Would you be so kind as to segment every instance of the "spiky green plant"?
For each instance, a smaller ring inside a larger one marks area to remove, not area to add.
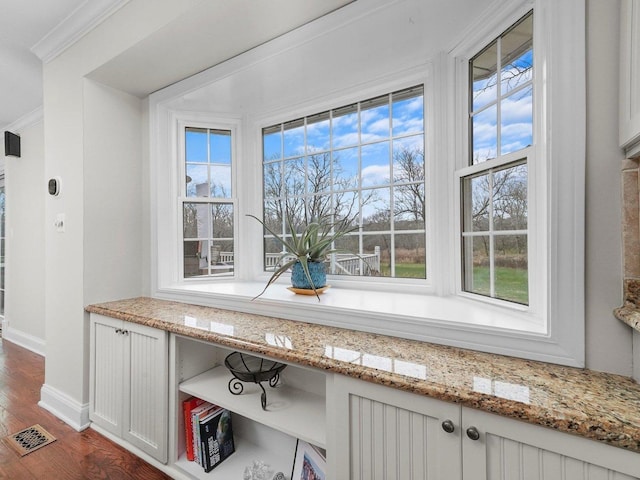
[[[246,215],[258,221],[283,247],[284,252],[278,259],[274,272],[261,293],[253,299],[260,297],[277,279],[297,262],[301,264],[304,273],[316,296],[320,300],[318,292],[311,278],[308,265],[309,262],[324,262],[327,256],[334,253],[343,253],[344,251],[333,248],[335,241],[358,228],[357,226],[352,226],[349,220],[345,218],[337,222],[332,222],[329,217],[321,217],[301,226],[301,231],[297,233],[291,218],[286,218],[290,233],[290,238],[275,232],[261,220],[255,216],[248,214]]]

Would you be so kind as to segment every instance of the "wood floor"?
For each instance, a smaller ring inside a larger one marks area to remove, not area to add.
[[[7,341],[3,339],[0,344],[0,438],[10,435],[38,423],[58,440],[53,443],[22,457],[0,441],[0,479],[53,479],[57,480],[80,479],[124,480],[129,479],[168,479],[166,475],[89,428],[82,432],[77,432],[60,420],[37,405],[40,397],[40,389],[44,381],[44,358]]]

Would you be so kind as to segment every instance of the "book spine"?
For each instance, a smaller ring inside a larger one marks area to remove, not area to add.
[[[192,410],[203,403],[204,403],[204,400],[194,397],[193,397],[183,402],[184,423],[185,437],[185,448],[187,460],[194,461],[193,436]]]

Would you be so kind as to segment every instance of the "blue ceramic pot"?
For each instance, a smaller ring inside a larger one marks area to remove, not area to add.
[[[326,286],[326,277],[325,264],[321,262],[307,262],[311,279],[314,285],[312,286],[309,282],[307,277],[300,262],[296,262],[292,268],[291,280],[293,288],[306,289],[311,289],[315,286],[316,289]]]

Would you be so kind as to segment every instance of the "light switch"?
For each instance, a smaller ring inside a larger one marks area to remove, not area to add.
[[[65,231],[65,214],[61,213],[58,213],[56,217],[54,224],[56,228],[56,231],[60,233],[64,233]]]

